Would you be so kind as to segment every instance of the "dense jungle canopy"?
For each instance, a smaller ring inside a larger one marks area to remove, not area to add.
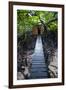
[[[21,33],[23,34],[24,33],[28,31],[32,31],[33,26],[38,25],[43,25],[46,31],[47,30],[57,30],[58,28],[58,13],[57,12],[47,11],[42,11],[28,10],[17,10],[17,30],[18,34]]]

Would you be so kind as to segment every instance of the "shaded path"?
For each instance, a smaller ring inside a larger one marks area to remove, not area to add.
[[[47,66],[45,62],[43,50],[42,43],[41,36],[38,36],[36,42],[36,44],[33,56],[32,57],[32,61],[31,74],[30,78],[33,79],[44,78],[48,78],[48,70]]]

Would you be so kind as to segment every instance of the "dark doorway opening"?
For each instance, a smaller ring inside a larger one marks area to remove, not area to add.
[[[38,30],[38,35],[42,34],[41,33],[39,27]]]

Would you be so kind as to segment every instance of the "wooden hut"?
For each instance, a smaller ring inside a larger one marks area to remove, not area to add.
[[[33,27],[32,32],[33,35],[41,35],[43,33],[44,29],[42,25],[37,25]]]

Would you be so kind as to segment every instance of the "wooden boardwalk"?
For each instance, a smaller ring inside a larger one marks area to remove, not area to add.
[[[31,74],[30,78],[33,79],[39,79],[44,78],[48,78],[48,70],[47,66],[45,62],[43,50],[42,43],[41,36],[38,36],[36,42],[36,44],[33,56],[32,57],[32,61]]]

